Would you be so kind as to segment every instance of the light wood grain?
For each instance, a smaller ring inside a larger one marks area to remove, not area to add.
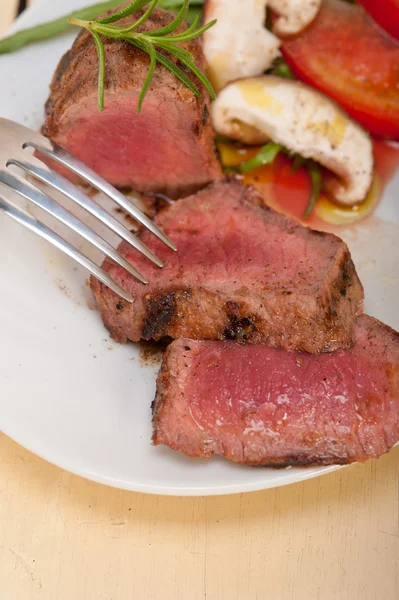
[[[303,600],[399,600],[399,447],[379,460],[357,465],[308,482],[269,491],[226,497],[204,498],[173,498],[148,496],[111,489],[76,477],[35,457],[3,435],[0,439],[0,600],[7,600]],[[4,30],[13,17],[17,1],[0,0],[0,26]]]
[[[225,497],[203,498],[175,498],[148,496],[111,489],[79,478],[47,464],[3,436],[0,441],[0,597],[9,600],[44,599],[53,600],[90,599],[241,600],[269,599],[278,600],[397,600],[399,596],[399,534],[398,505],[399,449],[376,461],[354,466],[308,482],[268,491]]]

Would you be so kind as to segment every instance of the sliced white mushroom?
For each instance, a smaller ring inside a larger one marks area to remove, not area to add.
[[[321,0],[269,0],[267,5],[279,15],[273,25],[273,32],[279,36],[283,36],[295,35],[301,31],[311,23],[319,11],[321,4]]]
[[[265,28],[267,0],[206,0],[203,14],[205,24],[216,18],[218,22],[203,35],[203,48],[208,67],[208,74],[216,90],[219,90],[230,81],[246,77],[259,75],[269,68],[274,59],[279,55],[280,40]]]
[[[218,133],[247,144],[264,143],[271,140],[304,157],[313,159],[333,172],[339,178],[333,177],[327,183],[329,191],[339,202],[350,205],[362,202],[371,186],[373,170],[373,150],[369,135],[336,104],[326,96],[300,82],[267,75],[259,77],[244,79],[228,85],[219,95],[212,107],[212,116],[214,128]]]

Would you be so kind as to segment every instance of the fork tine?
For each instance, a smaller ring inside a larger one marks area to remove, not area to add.
[[[31,183],[12,173],[5,170],[0,170],[0,182],[17,192],[66,225],[85,239],[90,242],[105,255],[124,268],[137,279],[146,285],[149,281],[128,261],[114,249],[111,245],[78,219],[71,213],[65,209],[50,197],[42,192]]]
[[[143,242],[129,231],[116,219],[64,177],[51,170],[41,162],[38,158],[29,155],[29,160],[10,159],[7,164],[12,164],[32,174],[40,180],[56,189],[74,201],[98,219],[152,262],[162,268],[163,263]]]
[[[35,142],[29,142],[24,144],[24,148],[30,146],[43,153],[67,167],[91,184],[91,185],[111,198],[129,214],[149,230],[168,247],[172,250],[176,252],[176,247],[169,237],[165,234],[141,211],[122,194],[91,169],[57,144],[51,140],[52,150],[45,146]]]
[[[0,211],[49,242],[67,255],[72,258],[84,267],[105,285],[128,302],[133,302],[133,298],[129,292],[124,289],[104,271],[65,240],[52,231],[46,226],[23,210],[6,201],[0,194]]]

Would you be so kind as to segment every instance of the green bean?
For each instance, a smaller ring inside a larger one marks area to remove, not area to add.
[[[262,166],[266,164],[271,164],[282,149],[281,145],[271,142],[269,142],[260,149],[256,155],[247,161],[238,166],[238,171],[241,173],[245,173],[249,171]]]
[[[74,18],[76,19],[87,20],[93,19],[102,13],[121,4],[121,0],[110,0],[95,4],[48,22],[26,29],[20,31],[12,35],[6,37],[0,40],[0,54],[13,52],[26,45],[32,42],[48,39],[62,33],[70,28],[69,19]],[[166,9],[172,10],[177,8],[182,5],[182,0],[160,0],[159,5]],[[192,0],[191,5],[197,6],[201,6],[204,0]]]
[[[10,36],[0,39],[0,54],[12,52],[31,42],[47,39],[55,36],[69,29],[68,19],[75,18],[89,20],[110,9],[120,4],[120,0],[107,0],[109,1],[99,3],[71,13],[51,21],[26,29],[20,31]]]

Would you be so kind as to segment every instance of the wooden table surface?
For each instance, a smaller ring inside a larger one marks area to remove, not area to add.
[[[0,600],[7,600],[181,600],[314,600],[399,600],[399,447],[379,460],[357,465],[311,481],[262,492],[211,498],[176,498],[149,496],[112,489],[81,479],[43,461],[0,434]],[[0,34],[15,16],[17,0],[0,0]]]

